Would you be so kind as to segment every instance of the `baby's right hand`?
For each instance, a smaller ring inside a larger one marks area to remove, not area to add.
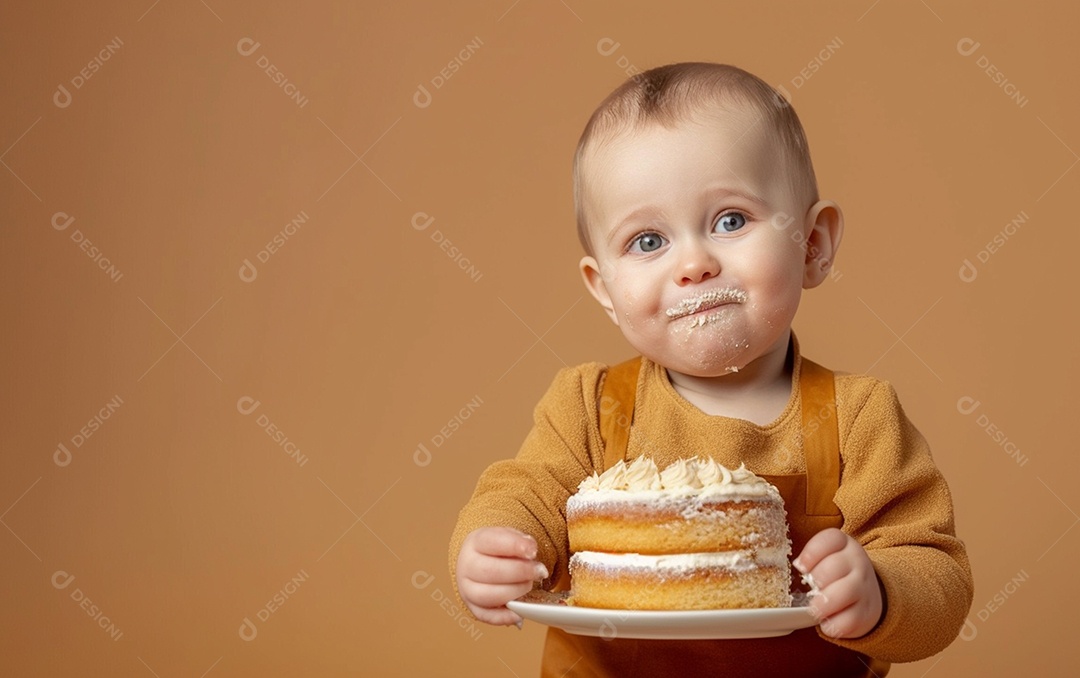
[[[466,537],[457,561],[456,576],[459,593],[470,610],[480,621],[497,625],[521,624],[521,617],[505,607],[506,603],[519,597],[531,590],[535,581],[545,579],[549,576],[547,568],[536,560],[537,544],[533,537],[517,530],[504,527],[488,527],[475,530]]]

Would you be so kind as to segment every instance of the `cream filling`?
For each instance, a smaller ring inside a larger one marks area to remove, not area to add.
[[[735,571],[747,571],[764,567],[784,567],[788,566],[789,547],[703,553],[656,555],[644,555],[633,553],[618,554],[587,551],[575,553],[571,558],[571,566],[578,564],[593,567],[619,569],[645,569],[671,571],[684,571],[702,568],[718,568]]]

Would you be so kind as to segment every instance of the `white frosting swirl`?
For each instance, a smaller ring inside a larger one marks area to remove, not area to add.
[[[594,474],[582,480],[578,487],[579,494],[599,492],[608,495],[613,491],[617,494],[650,492],[682,494],[699,492],[707,494],[726,494],[760,496],[779,493],[772,485],[747,469],[744,464],[732,471],[710,458],[697,457],[677,460],[661,471],[650,457],[640,456],[628,464],[623,459],[601,474]]]
[[[663,489],[687,488],[700,489],[703,483],[698,479],[697,465],[693,459],[686,460],[679,459],[663,470],[660,475]]]
[[[628,466],[624,477],[628,491],[660,490],[662,486],[660,474],[654,461],[650,458],[642,456],[636,459]]]
[[[587,477],[579,484],[578,489],[579,492],[590,491],[595,491],[600,489],[599,474],[594,471],[593,475]]]
[[[626,465],[623,460],[619,460],[615,465],[608,469],[598,477],[598,490],[623,490],[627,489],[625,481],[626,469]]]
[[[697,472],[698,478],[702,486],[706,487],[711,485],[728,484],[732,481],[732,474],[727,468],[719,464],[714,459],[697,459]]]
[[[751,472],[746,468],[744,463],[741,463],[739,467],[732,472],[733,481],[738,483],[749,482],[764,482],[761,478]]]

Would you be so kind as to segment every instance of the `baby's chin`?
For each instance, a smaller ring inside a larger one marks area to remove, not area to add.
[[[702,378],[716,378],[730,376],[744,370],[756,358],[748,343],[732,347],[713,347],[701,348],[672,355],[644,355],[669,370],[688,376]]]
[[[711,365],[702,366],[694,365],[679,365],[665,366],[669,371],[673,371],[686,376],[698,378],[722,378],[737,374],[745,368],[745,365],[731,364],[727,364],[722,367]]]

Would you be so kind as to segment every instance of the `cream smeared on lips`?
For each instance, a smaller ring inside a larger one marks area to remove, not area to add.
[[[673,320],[702,311],[708,310],[728,303],[744,303],[748,297],[744,291],[734,288],[721,288],[708,291],[683,300],[673,307],[666,310],[665,312],[669,319]]]

